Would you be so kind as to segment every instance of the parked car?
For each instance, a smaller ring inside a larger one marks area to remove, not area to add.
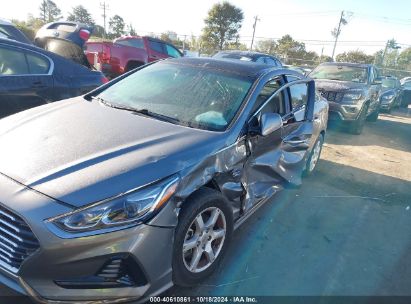
[[[81,97],[35,108],[0,120],[0,212],[3,225],[0,231],[0,281],[13,289],[35,295],[39,301],[60,301],[100,300],[108,303],[123,299],[144,300],[176,284],[195,285],[214,271],[225,252],[235,229],[287,184],[301,184],[303,172],[312,173],[319,159],[327,124],[328,102],[316,94],[314,82],[293,71],[237,61],[225,61],[206,58],[181,58],[156,62],[132,71]]]
[[[32,44],[32,42],[28,39],[26,35],[18,29],[10,22],[6,20],[0,18],[0,39],[9,39],[17,41],[28,44]]]
[[[127,36],[116,39],[112,42],[86,42],[86,53],[90,63],[93,64],[93,56],[89,55],[97,54],[98,61],[104,74],[111,78],[116,77],[126,72],[150,62],[172,57],[177,58],[183,55],[175,46],[167,42],[151,37]]]
[[[403,107],[408,107],[409,104],[411,104],[411,81],[404,81],[401,86],[402,90],[401,95],[401,99],[400,106]]]
[[[390,76],[386,76],[382,78],[382,88],[380,96],[380,109],[389,112],[394,108],[399,106],[401,101],[401,93],[402,91],[400,82],[397,77]]]
[[[301,68],[297,66],[289,65],[283,65],[283,67],[288,69],[296,71],[304,75],[306,74],[306,71]]]
[[[221,51],[217,53],[212,57],[215,58],[231,60],[235,60],[248,61],[264,64],[275,67],[282,67],[282,65],[281,61],[277,58],[271,55],[266,54],[257,52],[245,51],[238,51],[232,50],[234,51]]]
[[[93,71],[79,64],[58,55],[35,46],[7,39],[0,39],[0,118],[34,107],[55,101],[84,94],[99,86],[107,81],[102,73],[97,71]]]
[[[315,79],[316,86],[321,95],[329,101],[330,107],[330,120],[336,120],[349,125],[350,131],[354,134],[361,134],[366,118],[370,121],[377,121],[379,113],[379,99],[381,87],[381,80],[378,69],[374,65],[368,64],[342,63],[338,62],[336,63],[323,63],[316,67],[309,75],[311,78]]]

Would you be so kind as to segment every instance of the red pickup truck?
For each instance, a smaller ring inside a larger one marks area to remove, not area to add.
[[[126,36],[114,40],[113,42],[87,42],[85,52],[90,63],[90,64],[94,64],[94,54],[97,54],[97,61],[100,66],[103,73],[110,78],[115,77],[123,73],[150,62],[170,57],[181,57],[182,53],[173,45],[162,40],[146,36],[142,37],[136,36]]]

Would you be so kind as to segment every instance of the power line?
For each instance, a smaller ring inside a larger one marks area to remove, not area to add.
[[[254,20],[253,29],[253,33],[251,42],[250,51],[252,51],[253,44],[254,40],[255,33],[257,21],[261,21],[260,20],[257,15],[256,17],[255,15]]]
[[[102,15],[104,22],[104,38],[106,38],[107,29],[106,28],[106,10],[109,10],[108,5],[107,6],[105,1],[102,3],[100,3],[100,7],[103,11],[103,15]]]

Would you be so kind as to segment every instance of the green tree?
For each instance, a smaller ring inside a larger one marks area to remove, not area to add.
[[[73,21],[82,23],[90,25],[94,25],[95,23],[91,15],[85,7],[81,5],[77,5],[79,6],[73,7],[71,14],[70,12],[69,15],[67,19],[69,21]]]
[[[96,24],[93,29],[92,35],[96,37],[103,38],[104,36],[104,27]]]
[[[409,69],[411,66],[411,47],[408,47],[401,52],[398,57],[398,63],[400,66],[406,68],[404,69]]]
[[[131,36],[137,36],[137,33],[132,24],[130,23],[127,27],[127,33]]]
[[[294,40],[290,35],[286,35],[277,41],[277,43],[274,52],[279,56],[286,62],[289,64],[299,64],[306,63],[313,64],[317,60],[318,56],[315,52],[307,52],[304,43]]]
[[[113,38],[119,37],[124,34],[125,24],[124,20],[121,16],[117,15],[114,15],[111,19],[110,17],[109,26],[110,32],[110,36]]]
[[[339,62],[343,62],[362,63],[373,63],[375,58],[374,56],[365,54],[365,53],[359,50],[354,50],[356,51],[351,51],[342,53],[337,55],[336,57],[336,61]]]
[[[277,44],[276,43],[273,39],[269,39],[265,40],[261,40],[257,42],[256,47],[256,51],[268,54],[274,54]]]
[[[61,11],[57,6],[52,0],[43,0],[41,3],[39,8],[40,12],[40,19],[45,23],[52,22],[58,20],[62,18],[61,13]]]
[[[204,21],[206,26],[203,29],[202,40],[208,49],[216,49],[221,50],[229,45],[229,44],[238,40],[239,35],[239,31],[241,28],[244,17],[242,10],[233,5],[225,1],[224,2],[215,4],[209,11],[207,17]]]

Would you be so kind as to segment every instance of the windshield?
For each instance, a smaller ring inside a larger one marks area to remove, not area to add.
[[[386,78],[382,80],[382,87],[385,88],[395,88],[396,86],[396,80],[394,79]]]
[[[134,73],[108,88],[97,96],[109,104],[156,114],[173,119],[176,123],[192,127],[218,131],[224,130],[235,116],[253,82],[244,77],[205,68],[182,65],[163,61],[146,67]]]
[[[115,43],[127,46],[144,49],[144,43],[142,39],[140,38],[132,38],[134,39],[130,39],[116,40]]]
[[[367,72],[366,68],[360,67],[349,66],[339,65],[323,65],[319,66],[312,71],[309,76],[314,79],[327,79],[334,80],[355,82],[362,83],[367,83]]]

